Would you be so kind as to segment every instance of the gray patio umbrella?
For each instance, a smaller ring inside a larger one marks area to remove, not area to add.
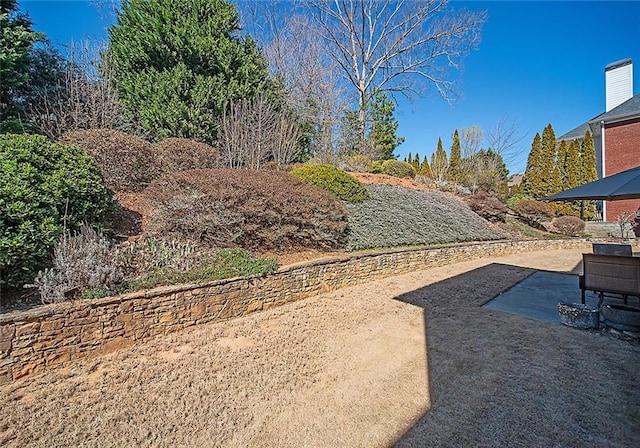
[[[610,201],[628,199],[636,199],[640,198],[640,166],[634,168],[567,190],[544,198],[544,200],[549,201],[594,200],[606,200]]]

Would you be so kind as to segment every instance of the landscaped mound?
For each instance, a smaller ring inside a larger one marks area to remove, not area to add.
[[[68,132],[61,137],[60,141],[67,144],[74,144],[83,148],[94,160],[96,164],[100,169],[106,186],[115,191],[140,191],[159,175],[151,144],[140,138],[120,131],[105,129],[93,129],[91,130],[81,130]]]
[[[193,140],[182,138],[167,138],[153,145],[153,150],[160,169],[162,173],[168,173],[185,170],[192,169],[215,168],[219,155],[217,151],[210,145]]]
[[[316,165],[306,165],[292,170],[290,174],[296,177],[306,184],[312,185],[335,194],[339,198],[345,201],[352,202],[359,202],[369,197],[369,193],[363,183],[356,179],[348,173],[337,168],[331,165],[322,164]]]
[[[145,194],[156,211],[149,218],[148,233],[164,239],[189,240],[199,245],[211,247],[239,247],[262,250],[292,250],[298,248],[334,248],[341,247],[347,222],[345,209],[341,201],[331,194],[305,184],[287,173],[274,171],[216,169],[179,171],[152,182]]]
[[[492,228],[481,218],[460,201],[444,193],[433,191],[419,191],[391,185],[371,184],[367,186],[371,195],[370,199],[358,204],[346,204],[349,218],[349,229],[347,235],[347,248],[351,250],[412,245],[417,245],[499,239],[504,237]]]

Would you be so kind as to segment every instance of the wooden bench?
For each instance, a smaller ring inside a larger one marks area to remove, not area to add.
[[[580,283],[582,304],[585,304],[585,291],[590,290],[599,293],[599,300],[598,307],[601,306],[605,294],[620,294],[626,305],[628,296],[634,296],[640,298],[640,257],[611,255],[583,254],[583,274],[580,278]]]

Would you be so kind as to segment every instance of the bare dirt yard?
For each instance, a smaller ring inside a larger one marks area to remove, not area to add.
[[[580,250],[566,250],[471,261],[399,276],[325,294],[235,320],[203,326],[156,339],[101,357],[97,357],[0,386],[0,447],[40,446],[347,447],[405,446],[614,447],[640,446],[640,346],[595,332],[579,330],[481,308],[482,304],[538,269],[570,272],[581,261]]]

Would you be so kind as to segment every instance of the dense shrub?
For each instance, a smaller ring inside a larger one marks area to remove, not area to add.
[[[545,202],[533,200],[522,200],[517,202],[514,209],[518,214],[540,221],[548,220],[554,217],[556,212],[553,206]]]
[[[79,228],[83,222],[105,225],[116,206],[110,191],[103,185],[99,170],[81,148],[53,143],[41,136],[4,134],[0,137],[0,286],[16,286],[32,280],[37,271],[45,266],[57,237],[63,233],[64,226],[71,230]]]
[[[476,213],[483,218],[491,222],[505,222],[506,215],[512,212],[498,199],[494,196],[488,195],[484,193],[479,193],[465,198],[465,203]]]
[[[416,170],[412,165],[407,162],[397,160],[393,159],[389,159],[384,161],[382,165],[382,172],[385,174],[401,178],[414,178],[416,175]]]
[[[585,226],[585,222],[581,219],[577,217],[573,216],[563,216],[556,218],[552,221],[552,225],[561,233],[565,235],[572,236],[576,236],[580,234],[584,231]]]
[[[293,170],[289,173],[307,184],[315,186],[332,193],[342,200],[350,202],[359,202],[367,198],[369,194],[363,183],[359,181],[349,174],[330,165],[322,164],[317,165],[306,165]]]
[[[191,170],[174,173],[153,182],[146,190],[146,195],[157,211],[149,217],[148,233],[166,239],[188,239],[198,245],[213,247],[239,247],[264,250],[309,247],[327,248],[341,246],[346,225],[346,213],[341,201],[331,194],[305,184],[287,173],[275,171],[263,171],[218,169],[214,170]]]
[[[77,145],[86,150],[100,169],[106,185],[115,191],[140,191],[154,179],[158,177],[158,169],[151,144],[140,138],[120,131],[104,129],[93,129],[67,132],[60,138],[60,142]]]
[[[379,160],[377,160],[371,163],[370,172],[374,174],[382,174],[383,172],[383,161]]]
[[[525,200],[529,200],[530,201],[535,199],[533,197],[526,194],[520,193],[518,193],[508,198],[506,203],[507,207],[511,209],[511,210],[515,210],[517,204],[521,201]]]
[[[43,303],[64,302],[66,293],[75,291],[80,292],[89,289],[100,289],[105,296],[116,290],[116,286],[123,280],[122,270],[117,265],[111,253],[111,245],[106,237],[85,225],[75,234],[65,234],[61,236],[55,246],[53,258],[53,267],[39,272],[35,279],[34,284],[38,289]]]
[[[457,242],[464,241],[489,240],[503,238],[501,234],[491,229],[487,222],[474,213],[462,202],[444,193],[413,190],[397,186],[378,184],[369,184],[368,188],[371,194],[371,199],[357,204],[346,204],[349,218],[349,229],[347,233],[347,248],[351,250],[370,248]]]
[[[153,145],[153,151],[160,170],[163,174],[190,169],[211,168],[215,168],[220,154],[210,145],[193,140],[181,138],[167,138]]]

